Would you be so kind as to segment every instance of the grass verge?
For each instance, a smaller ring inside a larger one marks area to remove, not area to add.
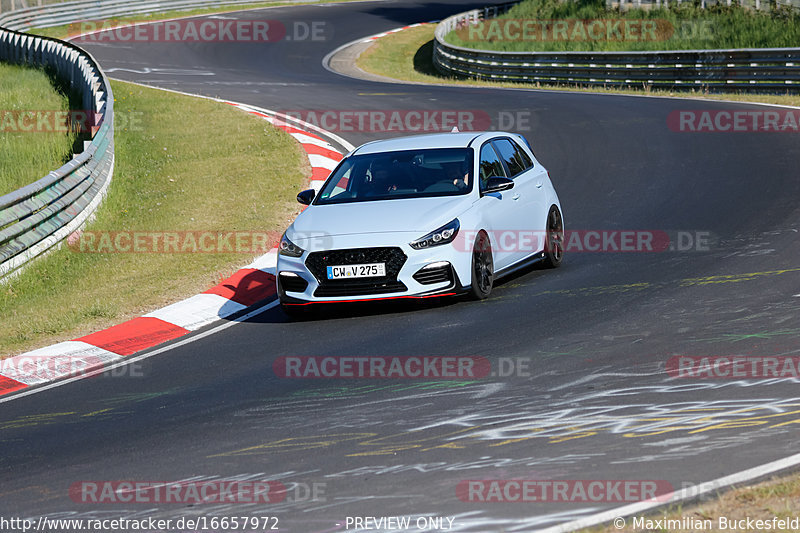
[[[797,503],[800,499],[800,475],[796,474],[789,476],[776,478],[760,483],[731,490],[710,501],[685,507],[674,507],[658,514],[635,517],[640,521],[634,526],[634,517],[626,518],[626,527],[618,528],[613,525],[584,529],[582,533],[642,532],[647,531],[691,532],[699,531],[715,533],[720,532],[758,530],[754,527],[730,527],[731,522],[749,519],[771,521],[775,518],[780,519],[796,519],[799,515]],[[787,522],[788,527],[764,528],[758,529],[774,532],[792,532],[797,531]],[[721,518],[727,519],[728,523],[721,522]],[[659,524],[656,520],[665,520]]]
[[[70,159],[76,134],[56,130],[53,121],[57,112],[68,111],[69,99],[52,85],[50,78],[43,70],[0,63],[0,196],[16,190],[41,178],[51,171],[60,167]],[[42,118],[51,118],[48,123],[39,127],[36,123]]]
[[[584,88],[577,86],[555,85],[544,85],[528,83],[496,82],[468,79],[443,77],[435,69],[432,62],[434,25],[430,24],[416,27],[381,37],[357,59],[356,66],[368,72],[402,81],[421,83],[526,89],[541,89],[564,90],[593,93],[649,95],[668,97],[686,97],[747,102],[757,102],[783,105],[800,106],[800,94],[787,94],[711,93],[696,91],[673,91],[654,89],[645,90],[610,88]]]
[[[234,231],[281,232],[299,210],[293,198],[310,172],[304,153],[291,136],[258,118],[221,103],[175,94],[112,80],[115,97],[116,133],[116,169],[107,197],[87,231]],[[84,253],[66,245],[29,265],[22,273],[0,287],[0,358],[102,329],[209,288],[253,259],[253,253]]]
[[[758,11],[746,8],[736,3],[729,6],[723,3],[702,8],[691,3],[671,3],[668,8],[639,9],[631,8],[623,11],[607,8],[604,0],[580,0],[569,2],[554,0],[524,0],[502,16],[451,32],[444,38],[450,43],[459,46],[501,51],[620,51],[792,47],[800,45],[800,13],[786,6],[776,7],[768,11]]]

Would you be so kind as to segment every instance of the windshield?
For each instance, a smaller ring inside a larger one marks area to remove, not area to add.
[[[359,155],[352,156],[343,162],[325,184],[317,197],[315,205],[394,199],[462,195],[472,191],[472,148],[449,148],[445,149],[426,149]]]

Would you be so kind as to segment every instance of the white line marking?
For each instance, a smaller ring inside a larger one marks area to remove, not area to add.
[[[740,483],[745,482],[800,465],[800,454],[796,454],[789,457],[778,460],[704,483],[665,495],[659,499],[663,501],[651,501],[639,502],[623,506],[580,519],[543,529],[537,531],[540,533],[565,533],[602,524],[620,517],[642,514],[662,506],[674,504],[685,499],[692,498]]]
[[[89,378],[102,373],[134,363],[196,341],[224,330],[249,319],[277,306],[279,302],[275,300],[240,317],[232,321],[221,324],[205,332],[186,338],[175,343],[138,356],[133,356],[115,364],[98,369],[76,377],[67,379],[18,393],[8,397],[0,397],[0,404],[12,401],[27,396],[38,393],[58,387],[83,379]]]

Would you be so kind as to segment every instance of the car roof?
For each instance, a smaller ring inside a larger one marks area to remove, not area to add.
[[[368,154],[419,149],[454,148],[467,148],[475,141],[483,142],[484,138],[492,138],[498,136],[516,136],[516,135],[504,132],[460,132],[458,133],[439,133],[408,136],[375,141],[367,143],[356,149],[352,154]]]

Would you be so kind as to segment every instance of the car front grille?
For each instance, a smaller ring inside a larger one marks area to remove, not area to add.
[[[306,266],[319,282],[319,286],[315,291],[314,295],[318,297],[353,296],[401,292],[406,291],[407,287],[397,279],[400,270],[408,258],[400,248],[394,247],[344,249],[310,253],[306,260]],[[327,266],[365,264],[367,263],[385,263],[386,275],[381,277],[327,280]]]

